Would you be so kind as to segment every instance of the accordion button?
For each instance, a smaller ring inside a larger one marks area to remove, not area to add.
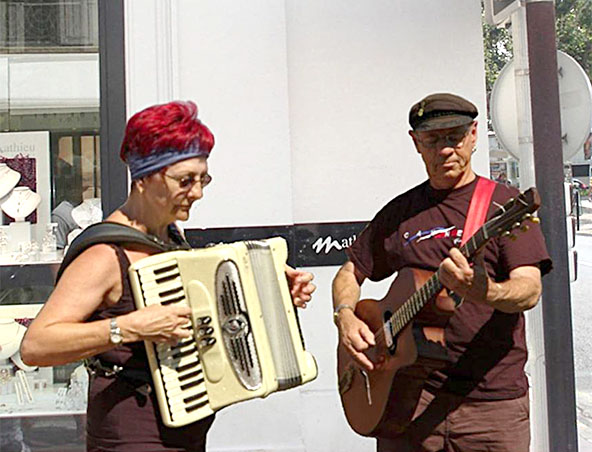
[[[207,337],[205,338],[200,340],[199,345],[200,343],[200,347],[203,347],[210,346],[216,343],[216,339],[212,337]]]
[[[199,333],[198,333],[200,337],[207,336],[211,335],[214,331],[213,328],[208,326],[209,327],[203,327],[199,329]]]
[[[211,323],[211,317],[207,316],[204,316],[199,318],[199,325],[207,325]]]

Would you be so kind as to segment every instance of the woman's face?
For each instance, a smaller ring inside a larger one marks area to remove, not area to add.
[[[203,198],[203,189],[211,180],[208,171],[207,159],[203,157],[195,157],[170,165],[157,173],[148,177],[145,184],[145,192],[149,202],[154,205],[155,214],[163,216],[163,222],[168,223],[178,220],[184,221],[188,219],[191,206],[197,200]]]

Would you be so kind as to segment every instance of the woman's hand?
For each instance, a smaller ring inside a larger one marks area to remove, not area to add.
[[[192,336],[192,325],[190,319],[191,308],[185,306],[171,305],[167,306],[159,305],[152,305],[147,307],[130,313],[117,318],[118,324],[122,332],[124,342],[133,342],[142,340],[146,340],[158,343],[167,343],[174,346],[179,340]]]
[[[292,298],[294,305],[302,308],[306,308],[307,303],[312,299],[312,293],[316,290],[316,286],[311,282],[314,278],[313,273],[297,270],[286,265],[286,274],[288,281]]]

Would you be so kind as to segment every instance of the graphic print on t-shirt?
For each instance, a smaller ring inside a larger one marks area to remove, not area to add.
[[[439,239],[452,238],[455,245],[458,245],[461,241],[463,230],[454,226],[448,227],[436,227],[429,230],[419,230],[413,235],[408,231],[404,232],[403,237],[405,241],[404,245],[405,247],[416,241],[418,242],[431,239]]]

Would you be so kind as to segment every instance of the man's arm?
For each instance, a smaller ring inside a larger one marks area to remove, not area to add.
[[[540,269],[535,265],[520,266],[510,271],[508,280],[501,282],[495,282],[488,277],[481,256],[472,267],[457,248],[453,248],[450,252],[450,256],[441,263],[439,270],[439,278],[443,285],[466,299],[487,304],[492,307],[503,312],[510,313],[522,312],[532,308],[536,305],[540,297],[542,289]]]
[[[365,356],[363,352],[375,344],[374,336],[366,324],[356,316],[354,312],[355,306],[359,300],[360,296],[360,289],[365,277],[355,267],[354,262],[348,261],[340,268],[333,281],[332,288],[334,309],[342,305],[335,318],[339,333],[340,341],[346,349],[358,363],[368,370],[372,370],[374,367],[373,363]]]

